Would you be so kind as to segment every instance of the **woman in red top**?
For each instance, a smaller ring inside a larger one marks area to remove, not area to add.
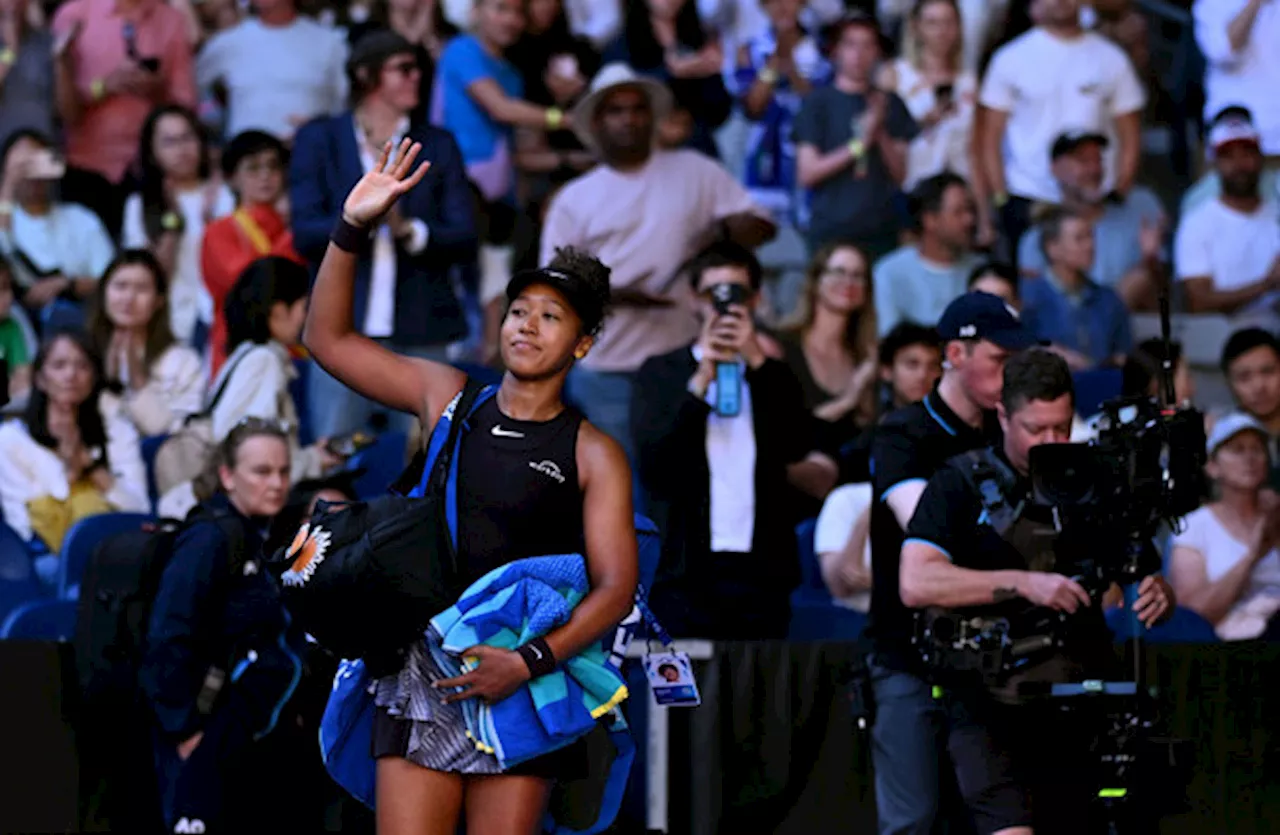
[[[269,134],[258,131],[246,131],[233,138],[223,151],[221,162],[224,177],[237,199],[237,210],[230,215],[208,225],[204,235],[201,257],[203,277],[213,302],[214,318],[210,339],[212,362],[211,376],[216,376],[226,357],[226,321],[223,308],[226,297],[245,268],[259,258],[276,255],[304,263],[294,249],[287,214],[282,213],[286,182],[287,151],[281,142]]]

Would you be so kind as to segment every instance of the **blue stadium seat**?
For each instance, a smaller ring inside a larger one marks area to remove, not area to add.
[[[97,545],[103,540],[118,533],[139,529],[142,525],[155,520],[150,514],[130,513],[107,513],[80,519],[68,532],[62,544],[57,586],[59,599],[77,600],[81,577]]]
[[[21,605],[8,614],[0,628],[0,639],[25,640],[45,640],[68,641],[72,639],[76,622],[76,602],[67,600],[44,599],[30,601]]]
[[[787,639],[795,641],[854,640],[858,638],[866,624],[866,614],[835,604],[822,579],[814,542],[817,519],[803,521],[796,529],[801,572],[801,583],[791,595],[792,613]]]
[[[1107,623],[1114,633],[1117,641],[1129,640],[1139,632],[1146,643],[1175,644],[1208,644],[1221,642],[1211,624],[1201,616],[1192,610],[1179,606],[1166,622],[1150,629],[1141,625],[1132,614],[1131,608],[1114,608],[1105,615]]]
[[[0,523],[0,623],[13,610],[21,605],[46,596],[32,566],[32,557],[27,545],[15,531],[7,525]]]
[[[147,475],[148,493],[153,509],[158,500],[159,494],[155,476],[155,459],[161,445],[168,439],[169,435],[164,434],[141,438],[140,448]]]
[[[307,393],[309,377],[314,367],[314,361],[309,358],[295,358],[293,362],[297,377],[290,381],[288,388],[294,402],[299,421],[298,433],[300,446],[305,447],[314,442],[314,438],[312,418],[309,410]]]
[[[356,481],[354,485],[358,499],[366,500],[386,493],[391,484],[400,476],[406,465],[408,438],[403,432],[386,431],[379,434],[374,444],[361,450],[351,457],[346,465],[348,469],[364,471]]]

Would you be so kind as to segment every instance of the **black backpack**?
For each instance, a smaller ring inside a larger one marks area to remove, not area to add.
[[[152,604],[180,533],[194,522],[217,521],[232,542],[235,554],[244,549],[234,544],[244,540],[241,525],[230,512],[197,511],[185,522],[162,520],[105,538],[96,546],[82,577],[73,645],[80,692],[76,726],[81,778],[81,828],[85,831],[154,832],[162,828],[153,754],[151,713],[139,685],[139,670],[143,659]]]

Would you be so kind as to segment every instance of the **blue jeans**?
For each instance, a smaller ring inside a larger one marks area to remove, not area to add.
[[[358,394],[329,374],[317,364],[310,370],[306,397],[312,423],[312,433],[316,439],[335,437],[366,428],[373,414],[385,413],[389,415],[388,429],[409,434],[419,416],[392,411]],[[447,364],[447,345],[409,347],[388,345],[390,349],[405,355],[431,360]]]
[[[884,835],[931,835],[940,807],[941,766],[950,762],[946,752],[947,721],[945,705],[933,698],[931,685],[914,675],[880,666],[873,656],[869,661],[875,705],[875,717],[871,733],[879,834]]]
[[[637,465],[637,452],[631,418],[631,409],[636,373],[598,371],[575,365],[569,372],[566,384],[565,398],[579,409],[592,424],[618,442],[622,447],[631,465],[633,477],[633,501],[635,513],[643,513],[646,504],[639,480]]]

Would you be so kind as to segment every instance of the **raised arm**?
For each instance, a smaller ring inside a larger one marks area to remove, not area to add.
[[[358,256],[330,242],[322,261],[312,292],[303,341],[318,363],[330,374],[355,391],[390,408],[418,415],[428,427],[465,382],[465,374],[447,365],[399,355],[356,331],[353,319],[354,283]],[[376,165],[360,179],[345,201],[342,214],[343,221],[358,230],[372,230],[398,199],[416,185],[426,173],[429,162],[413,167],[421,146],[405,139],[393,154],[390,142],[383,150]]]

